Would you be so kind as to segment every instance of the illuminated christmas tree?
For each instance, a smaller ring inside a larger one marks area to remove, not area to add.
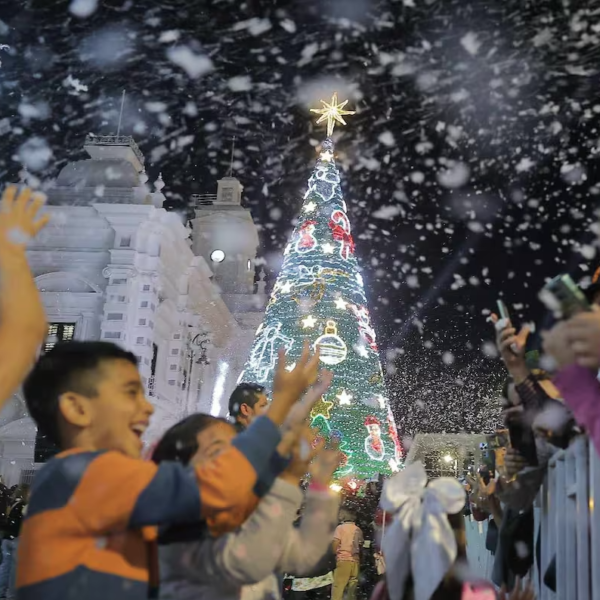
[[[318,428],[326,437],[338,439],[345,458],[337,477],[373,478],[379,473],[390,474],[401,462],[401,448],[386,393],[375,333],[371,324],[363,283],[355,253],[355,247],[333,152],[334,146],[331,136],[336,122],[344,124],[343,116],[354,113],[344,110],[347,100],[339,105],[335,94],[331,103],[322,102],[325,108],[313,110],[321,115],[318,123],[327,121],[327,138],[309,181],[298,223],[284,252],[284,261],[240,381],[260,383],[270,390],[278,349],[284,346],[290,369],[302,352],[303,341],[308,340],[313,348],[319,347],[322,365],[334,373],[333,385],[312,411],[312,426]]]

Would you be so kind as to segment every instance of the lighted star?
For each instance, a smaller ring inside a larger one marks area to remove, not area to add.
[[[337,308],[341,310],[346,310],[347,306],[348,303],[345,301],[340,297],[338,297],[335,302],[336,309]]]
[[[295,361],[294,363],[285,367],[285,369],[286,371],[291,372],[295,369],[296,365]]]
[[[348,100],[338,104],[337,92],[335,92],[330,103],[320,100],[324,107],[320,109],[311,109],[311,112],[322,115],[317,122],[317,124],[327,121],[327,137],[331,137],[335,126],[336,122],[346,126],[346,123],[342,116],[355,114],[355,111],[351,111],[343,110],[348,102]]]
[[[326,254],[333,254],[335,250],[335,248],[332,244],[328,243],[326,243],[322,245],[323,252]]]
[[[334,404],[334,402],[326,401],[322,396],[312,409],[310,415],[313,420],[320,415],[326,419],[330,419],[331,415],[330,412]]]
[[[336,396],[338,398],[340,406],[341,405],[350,405],[352,400],[353,396],[349,394],[344,390],[341,393]]]
[[[320,160],[327,162],[329,162],[334,159],[333,158],[334,156],[332,152],[328,150],[326,150],[320,154]]]
[[[311,201],[312,202],[307,203],[304,208],[303,210],[306,212],[313,212],[316,208],[317,206],[315,202]]]
[[[281,283],[280,289],[281,293],[290,293],[291,290],[293,285],[291,282],[286,282],[282,284]]]
[[[355,349],[358,355],[363,358],[367,358],[369,355],[368,351],[364,345],[356,345]]]
[[[316,324],[316,320],[313,316],[309,315],[309,316],[302,320],[303,329],[304,328],[313,328]]]

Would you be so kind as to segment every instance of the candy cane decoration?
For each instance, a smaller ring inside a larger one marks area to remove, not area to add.
[[[340,209],[333,211],[329,225],[329,226],[332,231],[333,239],[341,242],[340,251],[340,256],[345,259],[349,258],[351,254],[354,254],[355,246],[351,233],[351,227],[347,215],[342,211]]]

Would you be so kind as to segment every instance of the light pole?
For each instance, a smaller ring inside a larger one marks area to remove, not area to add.
[[[454,477],[458,477],[458,459],[454,458],[451,454],[446,454],[442,459],[446,464],[450,465],[450,463],[454,463],[453,464]]]
[[[210,364],[210,360],[208,356],[210,340],[210,332],[204,329],[193,335],[193,331],[189,331],[186,346],[186,357],[188,361],[188,371],[186,395],[186,408],[190,410],[190,398],[191,384],[193,376],[194,365],[206,365]],[[200,378],[198,378],[198,382],[196,394],[200,392]]]

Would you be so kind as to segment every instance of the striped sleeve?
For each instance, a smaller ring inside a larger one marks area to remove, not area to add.
[[[234,445],[205,466],[189,469],[177,463],[166,462],[159,465],[130,458],[115,452],[107,452],[98,456],[87,468],[69,503],[90,533],[101,534],[149,525],[164,525],[185,522],[193,522],[229,511],[236,512],[239,507],[247,505],[257,480],[257,473],[266,469],[280,438],[278,429],[269,419],[261,418],[243,434],[236,438]]]

